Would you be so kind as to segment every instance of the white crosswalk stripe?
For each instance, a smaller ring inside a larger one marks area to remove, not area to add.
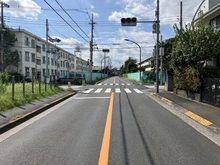
[[[100,93],[101,92],[103,88],[99,88],[93,93]]]
[[[90,88],[92,89],[89,89],[85,91],[82,92],[84,93],[89,93],[95,88]]]
[[[120,88],[115,88],[115,93],[121,93],[121,92]]]
[[[134,92],[139,94],[143,93],[143,92],[136,88],[132,89],[126,88],[122,89],[127,93],[133,93],[134,93]],[[111,89],[113,88],[106,88],[104,91],[105,92],[102,92],[103,90],[103,88],[99,88],[95,90],[94,93],[109,93],[113,90]],[[95,88],[90,88],[92,89],[89,89],[85,91],[81,92],[84,93],[91,93],[94,89]],[[121,89],[119,88],[115,88],[115,91],[112,92],[118,93],[121,93]],[[133,89],[133,92],[132,91]]]
[[[131,89],[125,88],[124,89],[126,93],[133,93],[129,90]]]
[[[105,91],[105,93],[110,93],[111,92],[111,88],[107,88]]]
[[[138,93],[143,93],[143,92],[135,88],[133,90]]]
[[[97,84],[98,86],[105,85],[105,86],[109,84],[110,85],[112,85],[110,86],[114,85],[114,83],[106,83],[102,84],[104,83],[101,83]],[[125,83],[115,83],[115,86],[116,85],[120,85],[124,86],[125,84]],[[127,84],[126,85],[130,86],[131,84],[130,83],[126,83]]]

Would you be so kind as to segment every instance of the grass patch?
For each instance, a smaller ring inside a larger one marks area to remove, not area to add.
[[[16,120],[21,118],[25,115],[18,115],[14,117],[9,121],[13,122],[11,121],[16,121]]]
[[[33,89],[34,92],[32,92],[32,83],[25,83],[25,91],[23,96],[23,84],[21,83],[17,83],[16,85],[15,83],[14,94],[14,101],[12,98],[12,84],[6,85],[3,86],[4,90],[0,90],[0,112],[3,112],[12,109],[12,108],[24,105],[28,103],[30,103],[38,99],[40,99],[48,97],[64,91],[65,90],[57,86],[50,86],[48,83],[46,86],[46,91],[45,88],[45,84],[41,84],[40,88],[38,83],[34,83],[33,87],[34,91]],[[0,85],[1,87],[1,83]]]

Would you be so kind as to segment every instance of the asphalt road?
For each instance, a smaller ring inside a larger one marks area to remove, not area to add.
[[[5,133],[0,136],[0,165],[62,165],[94,165],[98,164],[103,165],[107,164],[112,165],[126,165],[183,164],[198,164],[202,165],[213,164],[220,164],[220,147],[201,134],[178,117],[159,104],[150,97],[142,92],[142,86],[132,84],[118,77],[113,77],[99,84],[81,88],[78,94],[63,102]]]

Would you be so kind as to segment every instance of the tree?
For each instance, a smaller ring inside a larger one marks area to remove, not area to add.
[[[138,60],[131,58],[133,57],[129,57],[128,60],[125,61],[124,69],[125,73],[133,73],[138,71],[137,64],[136,65],[137,61]]]
[[[205,61],[209,60],[214,57],[220,56],[220,31],[215,31],[213,27],[209,26],[203,26],[201,23],[197,28],[192,24],[184,27],[186,29],[181,29],[177,27],[177,25],[173,26],[176,33],[175,41],[172,46],[172,56],[171,60],[170,67],[174,72],[174,83],[175,87],[185,89],[185,90],[197,92],[201,86],[201,78],[203,77],[204,69],[204,65]]]
[[[208,26],[204,26],[200,24],[199,27],[195,27],[192,23],[191,25],[185,26],[185,29],[179,29],[176,24],[175,26],[174,24],[174,29],[176,33],[174,48],[173,66],[176,67],[197,66],[203,64],[203,62],[212,58],[212,57],[216,57],[220,55],[220,31],[215,31],[214,27]]]
[[[13,47],[15,47],[15,43],[17,40],[13,31],[12,31],[8,28],[6,28],[4,32],[3,30],[4,41],[3,42],[4,46],[3,44],[3,54],[4,60],[3,58],[4,65],[2,73],[3,71],[4,73],[6,68],[7,70],[7,67],[11,66],[18,67],[18,64],[20,60],[19,57],[18,51],[16,50],[12,50]],[[2,68],[2,64],[0,64],[1,69]]]

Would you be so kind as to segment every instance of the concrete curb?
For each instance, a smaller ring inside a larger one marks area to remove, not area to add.
[[[48,103],[45,105],[43,105],[39,108],[33,110],[29,112],[28,112],[20,117],[12,121],[9,121],[1,125],[0,126],[0,134],[1,134],[11,129],[20,124],[37,115],[52,107],[65,100],[76,94],[76,92],[72,92],[58,99],[54,100],[49,103]]]

